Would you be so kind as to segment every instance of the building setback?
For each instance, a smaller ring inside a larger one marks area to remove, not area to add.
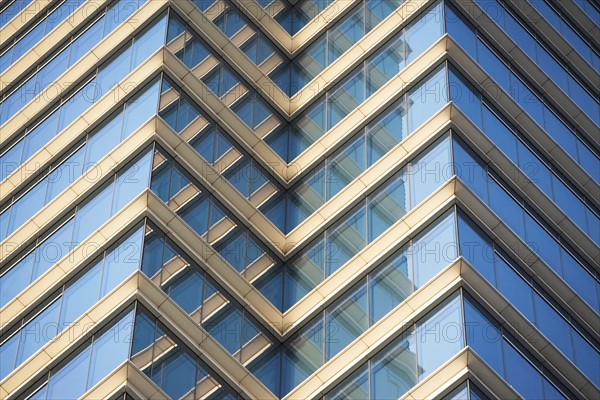
[[[4,399],[413,399],[600,399],[600,7],[590,0],[8,0],[0,5],[0,396]]]

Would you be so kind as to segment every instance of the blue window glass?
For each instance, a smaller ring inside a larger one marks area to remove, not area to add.
[[[500,375],[504,376],[504,363],[502,345],[502,335],[498,328],[491,323],[483,314],[468,301],[464,301],[464,307],[465,329],[467,341],[467,345],[474,349],[474,351]]]
[[[466,82],[460,75],[455,72],[454,68],[450,68],[448,72],[449,74],[449,82],[448,87],[450,98],[454,103],[458,105],[459,109],[479,127],[482,127],[481,100],[479,93],[476,92],[470,83]]]
[[[333,389],[326,397],[327,400],[364,399],[368,399],[370,394],[369,381],[369,371],[366,364],[365,364]]]
[[[494,250],[488,237],[468,218],[461,213],[458,219],[458,232],[460,244],[460,254],[481,274],[494,286],[496,280],[494,269]]]
[[[449,140],[445,139],[428,149],[426,153],[411,163],[409,172],[411,193],[411,208],[417,205],[438,188],[444,182],[452,177],[453,173],[451,165],[450,144]]]
[[[490,204],[491,207],[494,212],[499,215],[500,219],[506,223],[519,237],[524,238],[525,236],[524,220],[523,211],[517,201],[512,198],[497,182],[490,180],[489,188]]]
[[[506,378],[509,382],[523,398],[530,399],[540,399],[544,398],[543,385],[543,378],[535,368],[510,344],[505,340],[503,340],[503,346],[505,357],[506,367]]]
[[[372,394],[371,398],[376,399],[395,399],[400,397],[416,384],[418,380],[417,375],[417,345],[414,331],[410,331],[403,334],[401,338],[397,339],[394,346],[382,352],[373,358],[371,369],[371,380]]]
[[[400,171],[392,180],[387,182],[384,189],[370,196],[367,206],[368,211],[369,233],[369,242],[379,236],[407,213],[408,209],[408,187],[407,177],[405,171]]]
[[[517,310],[523,314],[529,321],[536,321],[534,311],[534,306],[531,288],[522,277],[517,274],[501,257],[496,256],[497,288]]]
[[[327,242],[327,275],[330,275],[337,270],[361,250],[366,244],[366,211],[362,207],[342,223],[332,232],[331,232]]]
[[[371,324],[379,320],[396,306],[406,299],[414,291],[413,282],[414,281],[411,262],[412,258],[407,257],[405,253],[407,249],[403,248],[399,255],[387,261],[380,267],[376,271],[369,279],[369,297]]]
[[[19,347],[15,366],[21,364],[38,350],[49,340],[55,337],[62,328],[58,319],[61,303],[60,301],[55,301],[40,313],[40,314],[30,321],[22,329],[19,338]]]
[[[472,58],[477,59],[476,36],[474,29],[466,22],[460,13],[449,3],[445,3],[445,16],[447,33],[451,35]]]
[[[91,349],[91,346],[86,348],[65,366],[50,377],[50,381],[48,385],[48,398],[55,399],[73,399],[84,393],[86,388]]]
[[[337,301],[335,306],[328,310],[326,314],[326,326],[327,334],[325,346],[327,359],[331,358],[338,353],[361,334],[369,327],[369,323],[367,301],[367,289],[366,285],[361,285],[357,291],[351,292],[349,296]]]
[[[409,92],[408,99],[408,132],[412,132],[432,116],[438,110],[447,103],[449,99],[445,92],[447,87],[446,68],[440,67],[424,82]]]
[[[454,215],[450,214],[443,219],[439,221],[435,228],[427,231],[423,234],[413,241],[412,255],[414,270],[414,281],[417,288],[422,286],[445,267],[457,258],[456,239],[456,231],[454,223]]]
[[[439,367],[457,353],[464,347],[463,328],[461,302],[461,298],[457,296],[449,302],[432,314],[428,315],[426,319],[418,324],[416,332],[416,341],[418,349],[418,368],[419,380],[421,380]]]
[[[96,302],[100,293],[102,268],[100,263],[100,268],[94,268],[83,276],[72,286],[64,293],[63,306],[61,310],[60,321],[64,324],[71,324],[84,313],[83,312]]]

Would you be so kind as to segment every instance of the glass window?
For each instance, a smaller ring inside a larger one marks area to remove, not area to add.
[[[490,206],[495,213],[499,215],[500,219],[506,223],[519,237],[523,238],[525,237],[525,233],[523,217],[524,212],[518,203],[496,182],[490,179],[488,189],[489,187]]]
[[[402,335],[402,337],[396,340],[393,346],[375,356],[371,362],[371,373],[372,399],[397,399],[414,386],[417,382],[417,346],[415,338],[415,332],[411,330]]]
[[[488,175],[485,163],[478,157],[471,150],[464,142],[455,136],[453,143],[454,167],[456,175],[472,190],[480,197],[483,202],[487,204],[489,200],[487,184]]]
[[[369,323],[367,301],[367,288],[364,284],[336,303],[333,307],[328,307],[326,314],[326,356],[328,360],[337,354],[361,334],[369,328]]]
[[[494,271],[494,250],[490,240],[468,217],[460,212],[458,222],[460,246],[460,254],[481,274],[493,285],[495,285],[496,279]]]
[[[92,350],[87,385],[88,390],[99,382],[128,358],[129,352],[131,332],[133,325],[134,317],[133,312],[130,312],[108,331],[95,340],[92,346]]]
[[[104,296],[122,282],[135,271],[139,267],[142,254],[142,246],[144,227],[137,230],[117,247],[105,256],[103,270],[101,291],[100,296]]]
[[[504,362],[502,348],[502,335],[498,328],[491,323],[477,308],[472,305],[470,301],[464,301],[464,308],[465,328],[467,340],[467,344],[500,375],[504,377]]]
[[[450,263],[456,259],[456,230],[454,222],[454,214],[449,214],[432,229],[427,231],[423,234],[413,241],[412,252],[413,258],[415,286],[420,287],[427,282]]]
[[[465,21],[461,14],[449,3],[445,3],[445,15],[447,32],[451,35],[472,58],[477,59],[476,44],[476,33],[469,23]]]
[[[358,400],[369,399],[370,392],[369,387],[369,371],[366,363],[364,365],[344,380],[329,393],[327,394],[326,399],[329,400]]]
[[[163,289],[186,313],[190,314],[199,308],[202,303],[202,294],[204,283],[204,279],[202,275],[196,271],[189,271],[172,282],[168,281],[167,284]]]
[[[17,351],[19,345],[19,341],[20,335],[16,334],[6,341],[0,345],[0,379],[3,379],[10,373],[14,370],[15,363]]]
[[[87,346],[85,349],[63,367],[50,376],[48,387],[48,399],[75,399],[85,392],[91,351],[91,346]]]
[[[328,55],[328,64],[330,64],[364,36],[364,13],[362,5],[356,9],[350,17],[345,18],[344,22],[332,29],[328,32],[329,36],[328,41],[329,46]]]
[[[74,239],[80,241],[88,236],[100,226],[108,220],[111,214],[112,202],[114,183],[111,183],[95,195],[88,201],[84,205],[80,207],[75,218]]]
[[[418,324],[416,332],[416,339],[418,350],[418,360],[419,381],[439,367],[457,353],[464,347],[462,314],[461,303],[461,298],[457,296],[433,314],[427,316],[426,320]]]
[[[102,261],[96,266],[80,278],[71,286],[66,290],[63,299],[63,305],[61,312],[60,320],[61,324],[71,324],[96,302],[99,296],[101,283],[102,265]]]
[[[525,212],[525,225],[527,234],[526,238],[527,243],[533,250],[536,253],[543,256],[543,259],[557,274],[562,275],[563,273],[560,256],[560,246],[557,242],[530,214]]]
[[[410,163],[411,207],[414,207],[437,189],[443,182],[452,177],[453,173],[451,165],[450,145],[448,137],[447,137],[428,149],[426,153]]]
[[[398,105],[392,107],[380,121],[375,124],[371,124],[367,129],[368,163],[369,166],[373,164],[407,136],[407,115],[405,102],[401,101]]]
[[[364,82],[365,84],[365,77],[362,69],[353,76],[340,87],[328,95],[328,123],[327,128],[330,129],[339,123],[344,118],[360,105],[366,98]]]
[[[400,254],[387,261],[377,269],[373,276],[369,276],[370,311],[371,323],[378,321],[386,314],[412,294],[414,290],[412,273],[411,258],[406,256],[407,248],[400,250]]]
[[[61,305],[61,299],[55,301],[34,318],[22,327],[21,333],[16,335],[20,341],[15,367],[21,364],[49,341],[53,339],[63,329],[64,325],[60,324],[58,318]]]
[[[426,81],[421,83],[409,92],[408,97],[408,132],[412,132],[432,116],[444,105],[448,102],[448,97],[446,93],[447,85],[446,75],[447,71],[445,67],[439,67],[438,70],[431,74]]]
[[[503,340],[503,345],[506,361],[506,379],[516,390],[523,398],[530,399],[540,399],[544,398],[542,377],[538,371],[510,344],[505,340]]]
[[[536,292],[533,298],[534,298],[537,325],[541,332],[552,341],[552,343],[564,353],[567,358],[573,360],[573,350],[571,338],[571,331],[570,327],[558,313],[540,296]]]
[[[380,235],[408,212],[407,196],[408,187],[405,169],[403,169],[390,181],[386,182],[382,190],[375,194],[369,196],[368,205],[369,237],[370,242]]]
[[[327,241],[327,275],[330,275],[337,270],[361,250],[366,244],[366,212],[364,208],[361,208],[343,222],[329,234]]]
[[[424,17],[421,17],[406,28],[405,38],[406,42],[406,60],[407,64],[413,61],[416,57],[422,53],[439,38],[443,35],[443,22],[442,3],[438,2],[435,6],[428,10]]]
[[[521,276],[518,275],[502,258],[497,256],[496,261],[496,269],[498,282],[497,287],[501,294],[506,297],[509,302],[531,322],[535,321],[534,309],[532,293],[532,289]]]
[[[328,198],[332,197],[344,188],[366,169],[366,149],[364,137],[361,136],[350,145],[346,147],[342,153],[335,157],[327,163],[328,169]]]
[[[511,161],[516,162],[517,158],[517,144],[521,145],[516,138],[512,131],[485,105],[483,108],[483,121],[485,133],[491,140]]]

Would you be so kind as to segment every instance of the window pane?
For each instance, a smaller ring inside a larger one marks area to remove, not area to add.
[[[384,189],[374,195],[369,196],[368,206],[369,230],[369,241],[372,241],[390,227],[407,213],[408,206],[407,201],[407,181],[405,170],[403,170],[396,175],[391,182],[389,180],[385,185]]]
[[[369,389],[369,372],[366,364],[361,367],[361,368],[345,379],[329,393],[326,397],[327,400],[360,400],[369,399],[370,392]]]
[[[409,331],[400,337],[391,348],[377,355],[371,362],[371,371],[372,399],[397,399],[414,386],[417,382],[417,362],[416,345],[414,331]]]
[[[23,327],[21,333],[19,349],[17,356],[17,366],[27,359],[48,342],[56,337],[57,334],[62,330],[63,326],[59,326],[58,317],[62,299],[58,299]]]
[[[61,310],[60,325],[64,326],[73,322],[77,319],[98,300],[101,282],[102,262],[101,262],[93,268],[75,282],[73,285],[66,289],[63,298],[63,306]]]
[[[129,354],[130,341],[133,325],[133,320],[134,314],[132,310],[114,326],[108,331],[103,334],[93,343],[89,374],[87,384],[87,390],[91,388],[128,358]]]
[[[375,323],[414,292],[412,270],[409,259],[405,253],[407,249],[403,248],[400,253],[391,260],[385,262],[381,267],[377,268],[376,272],[373,276],[369,276],[370,309],[371,323]]]
[[[454,214],[449,214],[431,229],[420,235],[413,242],[412,249],[415,280],[415,287],[420,288],[434,276],[456,259],[457,255],[456,238],[456,230],[454,222]]]
[[[472,305],[470,301],[464,301],[464,307],[465,329],[467,340],[467,344],[488,364],[500,375],[504,377],[504,365],[502,349],[502,337],[500,332],[477,308]]]
[[[366,244],[366,212],[363,207],[348,218],[333,231],[329,236],[327,243],[327,275],[330,275],[337,270],[361,250]]]
[[[91,351],[91,346],[87,346],[83,351],[67,364],[50,377],[48,385],[48,399],[75,399],[85,392]]]
[[[426,153],[410,164],[411,208],[414,207],[432,193],[448,179],[453,176],[450,158],[450,142],[448,136],[434,146],[427,149]]]
[[[540,399],[544,398],[544,394],[542,384],[542,378],[539,372],[511,345],[507,342],[503,341],[504,352],[506,359],[506,378],[510,385],[514,387],[521,396],[526,399]]]
[[[326,324],[327,336],[326,347],[327,351],[326,356],[328,360],[337,354],[367,329],[369,325],[367,302],[367,286],[363,284],[356,290],[333,306],[328,308]]]
[[[434,314],[427,317],[427,319],[418,325],[416,332],[417,345],[419,349],[419,364],[418,368],[419,374],[419,380],[421,380],[455,355],[464,347],[462,314],[461,303],[461,298],[457,296]]]

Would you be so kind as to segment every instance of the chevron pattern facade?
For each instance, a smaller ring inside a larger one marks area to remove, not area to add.
[[[0,399],[494,399],[600,399],[600,8],[592,0],[8,0],[0,5]]]

